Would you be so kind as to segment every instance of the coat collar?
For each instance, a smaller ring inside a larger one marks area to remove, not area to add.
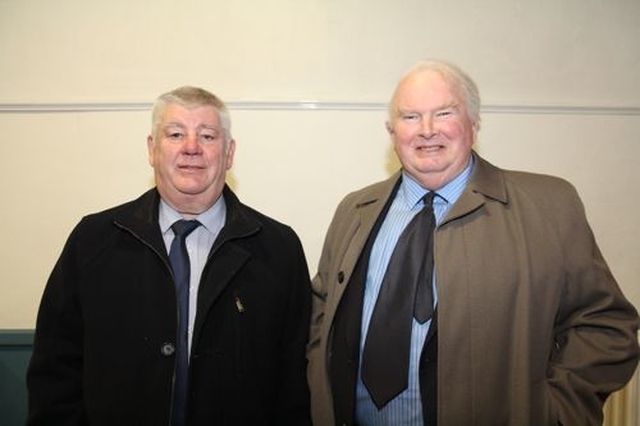
[[[198,341],[207,312],[235,275],[249,259],[251,255],[250,251],[241,244],[235,244],[234,241],[245,238],[260,232],[263,225],[260,221],[260,215],[255,214],[254,210],[242,204],[230,188],[226,184],[223,193],[227,211],[226,222],[209,253],[209,259],[218,251],[218,261],[212,262],[208,261],[205,270],[209,270],[210,275],[216,277],[215,281],[210,281],[208,285],[201,285],[199,290],[197,314],[194,329],[194,344]],[[163,260],[166,266],[170,269],[168,256],[158,221],[158,212],[160,196],[156,188],[146,192],[139,198],[116,209],[114,216],[114,224],[129,233],[156,252]],[[225,250],[220,249],[224,244]]]
[[[474,168],[468,184],[460,197],[443,220],[440,225],[441,226],[451,221],[467,215],[483,206],[488,198],[507,205],[508,200],[503,171],[482,158],[474,151],[473,153],[475,161]]]
[[[166,250],[158,222],[158,209],[160,198],[157,189],[153,188],[144,193],[137,199],[119,207],[114,211],[113,221],[116,226],[130,233],[143,242],[148,245],[164,258],[167,258]]]
[[[358,197],[355,201],[355,207],[358,212],[366,217],[373,216],[374,219],[377,218],[383,209],[386,202],[396,193],[401,182],[402,172],[398,171],[386,180],[370,186],[368,190],[361,191]]]
[[[504,204],[508,204],[508,199],[503,171],[484,159],[474,151],[473,155],[475,160],[474,168],[468,184],[460,197],[443,220],[441,225],[466,215],[478,209],[486,202],[487,198]],[[372,228],[376,219],[382,211],[386,203],[396,192],[401,179],[401,171],[398,171],[386,180],[373,185],[366,191],[361,192],[355,204],[360,216],[360,222],[367,235]]]
[[[151,246],[157,253],[164,253],[163,257],[166,257],[166,251],[159,227],[158,216],[160,197],[156,187],[143,194],[137,199],[120,207],[114,214],[114,221],[115,225],[131,233],[145,243]],[[225,224],[213,246],[211,253],[227,241],[252,235],[260,230],[261,225],[255,217],[248,214],[247,208],[239,200],[229,187],[225,185],[223,195],[227,209],[227,216]]]
[[[401,179],[401,172],[397,172],[388,179],[384,181],[374,184],[354,194],[356,198],[349,204],[354,206],[353,221],[350,217],[347,221],[348,227],[344,231],[344,239],[350,243],[343,246],[345,250],[344,254],[340,256],[344,261],[340,266],[340,270],[344,272],[347,281],[351,279],[351,275],[357,261],[360,257],[366,243],[372,232],[378,220],[383,220],[381,216],[393,197],[399,186]],[[345,290],[343,285],[340,289]]]
[[[506,204],[508,200],[503,171],[482,158],[478,154],[474,152],[475,161],[475,167],[470,180],[468,187],[470,191],[481,194],[496,201]]]

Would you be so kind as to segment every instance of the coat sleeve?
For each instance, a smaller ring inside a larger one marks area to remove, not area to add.
[[[305,352],[308,335],[308,327],[310,311],[310,281],[309,272],[304,253],[303,248],[297,236],[291,229],[290,245],[287,257],[290,261],[290,287],[287,318],[282,363],[284,375],[280,384],[281,394],[277,424],[302,426],[311,424],[309,394],[308,384],[306,380],[306,361]]]
[[[46,425],[83,425],[88,424],[84,414],[83,403],[82,373],[83,357],[82,316],[76,287],[77,275],[74,259],[74,243],[77,233],[77,227],[69,239],[47,282],[38,313],[33,352],[27,373],[28,401],[28,426]]]
[[[331,231],[334,226],[330,226],[329,230],[326,236],[318,266],[318,270],[312,281],[312,296],[311,315],[309,335],[309,339],[307,347],[307,354],[310,364],[315,364],[321,356],[321,352],[322,332],[325,315],[325,309],[328,292],[327,287],[328,277],[328,270],[330,262],[332,245]]]
[[[638,343],[637,339],[638,315],[635,309],[625,298],[610,271],[596,243],[591,229],[587,222],[583,206],[573,187],[569,186],[569,194],[559,198],[566,201],[564,208],[570,211],[565,222],[560,219],[558,229],[563,246],[566,281],[554,328],[554,347],[549,364],[548,377],[551,410],[557,414],[558,423],[564,425],[600,425],[602,421],[602,407],[609,394],[623,387],[635,370],[638,359]]]
[[[326,299],[326,289],[322,277],[318,272],[312,281],[312,305],[310,326],[309,335],[309,341],[307,347],[307,356],[310,364],[316,362],[319,355],[319,349],[321,338],[321,332],[324,316],[324,307]]]
[[[307,375],[310,387],[313,424],[319,426],[331,425],[335,423],[333,411],[333,401],[329,383],[327,366],[330,325],[327,316],[327,302],[329,297],[329,277],[336,261],[336,246],[344,242],[340,237],[344,237],[345,232],[344,225],[344,217],[351,217],[353,213],[349,207],[349,197],[345,197],[338,207],[326,234],[316,274],[312,281],[312,304],[309,339],[307,347],[308,369]],[[352,213],[344,213],[348,211]]]
[[[320,259],[317,272],[312,281],[312,296],[311,315],[307,353],[308,365],[307,376],[310,388],[311,398],[311,410],[314,425],[327,425],[332,423],[332,412],[330,391],[328,385],[326,365],[326,349],[327,345],[326,338],[323,334],[327,296],[327,280],[328,246],[326,241]]]

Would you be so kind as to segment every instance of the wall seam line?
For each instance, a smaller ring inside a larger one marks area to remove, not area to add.
[[[620,116],[640,116],[640,106],[540,105],[514,104],[486,104],[481,107],[482,114],[513,114],[536,115],[597,115]],[[37,114],[99,112],[116,112],[147,111],[152,108],[152,103],[124,102],[109,103],[105,102],[89,102],[85,103],[0,103],[0,114]],[[387,110],[387,103],[377,102],[335,102],[313,101],[231,101],[226,104],[231,111],[237,110],[258,111],[262,110],[279,111],[383,111]]]

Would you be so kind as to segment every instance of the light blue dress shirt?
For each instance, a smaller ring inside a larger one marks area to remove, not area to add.
[[[428,192],[411,177],[403,172],[401,184],[384,220],[372,248],[366,279],[361,330],[360,353],[361,358],[369,325],[385,272],[396,243],[404,229],[411,220],[423,207],[422,197]],[[356,392],[356,422],[362,426],[409,426],[422,425],[423,421],[419,379],[419,363],[422,350],[431,323],[430,319],[422,325],[414,319],[412,327],[408,388],[380,410],[377,409],[361,379],[361,371],[358,372],[358,382]],[[438,190],[433,202],[436,224],[439,224],[459,197],[466,186],[473,167],[473,159],[468,167],[450,183]],[[434,303],[437,302],[436,282],[434,269],[433,287],[434,291]]]
[[[189,322],[188,329],[188,345],[190,351],[197,306],[197,296],[202,272],[207,260],[208,255],[214,242],[225,223],[226,217],[226,205],[223,198],[221,195],[214,205],[193,219],[200,221],[202,226],[197,227],[186,239],[186,244],[190,262]],[[159,207],[159,224],[167,251],[169,252],[174,235],[171,225],[184,217],[162,200]]]

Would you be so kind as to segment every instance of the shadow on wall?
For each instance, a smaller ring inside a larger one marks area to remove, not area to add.
[[[33,330],[0,330],[0,423],[4,426],[21,426],[25,424],[27,409],[27,395],[25,379],[27,366],[31,357],[33,338]]]

